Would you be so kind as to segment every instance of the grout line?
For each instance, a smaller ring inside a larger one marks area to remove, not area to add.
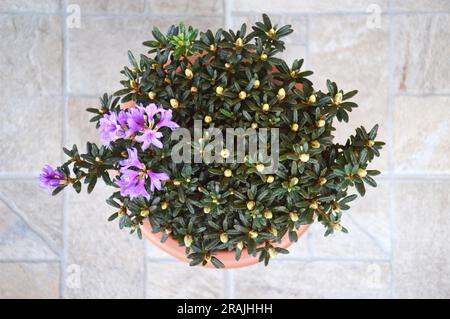
[[[13,179],[17,180],[26,179],[35,180],[39,177],[39,173],[38,172],[34,173],[22,172],[0,172],[0,180],[6,180]]]
[[[401,93],[397,93],[396,92],[395,97],[435,97],[450,97],[450,93],[445,92],[443,93],[432,93],[434,92],[428,93],[421,93],[407,92],[403,92]]]
[[[147,285],[148,281],[148,263],[147,261],[149,260],[148,253],[147,245],[151,244],[147,241],[147,240],[143,238],[144,244],[143,242],[144,256],[144,261],[143,259],[144,265],[144,270],[143,268],[144,274],[144,290],[143,288],[144,299],[147,299],[148,297]]]
[[[57,259],[53,259],[37,258],[33,259],[23,258],[7,258],[5,259],[0,259],[0,264],[5,263],[32,263],[30,264],[37,263],[58,263],[60,262],[59,258]]]
[[[224,279],[225,283],[224,288],[225,286],[224,297],[227,299],[233,299],[235,298],[235,294],[234,275],[234,270],[232,269],[226,269],[224,272]]]
[[[68,135],[69,131],[68,118],[68,67],[69,66],[68,59],[68,38],[69,36],[67,24],[67,14],[66,10],[68,4],[67,0],[63,0],[62,16],[64,20],[63,23],[63,59],[62,72],[63,86],[63,123],[62,132],[63,130],[62,139],[62,146],[66,145],[68,141]],[[66,296],[65,274],[68,256],[67,248],[68,238],[68,198],[69,194],[65,191],[63,194],[62,228],[62,234],[63,238],[62,243],[62,250],[60,268],[60,298],[65,298]],[[64,158],[64,154],[62,151],[62,155]]]
[[[232,5],[232,1],[227,0],[223,0],[224,4],[224,16],[225,30],[227,30],[227,31],[232,28],[234,23],[233,24]]]

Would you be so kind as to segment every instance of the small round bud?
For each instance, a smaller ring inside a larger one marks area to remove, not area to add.
[[[146,217],[149,216],[150,212],[148,209],[145,209],[141,210],[140,214],[142,217]]]
[[[268,112],[270,109],[270,107],[268,103],[264,103],[262,106],[262,111],[264,112]]]
[[[242,48],[244,46],[244,42],[242,38],[238,38],[235,42],[235,46],[239,48]]]
[[[286,92],[284,88],[281,88],[278,90],[277,97],[279,100],[283,100],[285,98],[286,94]]]
[[[223,243],[227,243],[229,239],[228,236],[228,234],[226,233],[221,233],[220,236],[220,241]]]
[[[138,87],[138,85],[136,81],[132,80],[130,80],[129,83],[131,88],[132,88],[136,90]]]
[[[315,140],[311,141],[311,147],[315,149],[320,148],[321,145],[319,141]]]
[[[269,229],[269,231],[272,235],[276,237],[278,234],[278,233],[277,229],[271,226]]]
[[[292,177],[290,180],[290,185],[293,186],[297,185],[299,183],[299,179],[296,177]]]
[[[229,63],[225,63],[225,65],[224,65],[226,69],[230,69],[231,68],[231,64]]]
[[[209,51],[214,52],[216,51],[216,46],[213,44],[212,43],[209,47]]]
[[[318,183],[319,181],[319,185],[321,185],[321,186],[327,183],[327,179],[323,177],[320,177]]]
[[[276,30],[273,28],[272,28],[268,31],[268,35],[270,38],[274,38],[276,34]]]
[[[223,174],[224,174],[225,177],[231,177],[233,174],[231,170],[230,169],[226,169]]]
[[[162,210],[166,210],[169,206],[169,203],[166,201],[165,201],[161,203],[161,208]]]
[[[340,105],[342,101],[343,97],[342,93],[340,92],[336,94],[334,98],[334,102],[336,105]]]
[[[260,163],[256,165],[256,169],[258,172],[262,172],[265,168],[264,164]]]
[[[317,201],[314,200],[310,202],[309,207],[310,209],[314,209],[314,210],[318,209],[319,205],[318,205]]]
[[[258,89],[260,86],[260,79],[259,81],[258,79],[254,81],[253,89],[254,87],[254,89]]]
[[[208,115],[207,114],[204,118],[204,122],[208,124],[212,122],[212,117]]]
[[[191,69],[186,69],[185,71],[185,75],[188,80],[189,78],[189,80],[193,78],[193,73]]]
[[[245,242],[241,241],[237,243],[236,248],[240,250],[242,250],[244,247],[244,243]]]
[[[253,210],[256,204],[254,201],[248,201],[246,204],[248,210]]]
[[[152,91],[151,90],[148,94],[149,99],[152,100],[156,98],[156,93]]]
[[[272,258],[276,257],[278,253],[275,249],[276,248],[271,247],[269,248],[268,249],[268,253],[270,257],[271,258]]]
[[[270,184],[271,183],[274,181],[274,176],[270,175],[269,175],[266,180],[266,182]]]
[[[291,125],[291,129],[293,132],[297,132],[299,129],[299,124],[297,123],[292,123]]]
[[[316,124],[317,127],[320,128],[324,127],[326,123],[326,121],[322,119],[321,119],[317,121]]]
[[[168,235],[172,233],[172,229],[170,228],[166,228],[165,231],[166,234]]]
[[[215,89],[217,95],[222,95],[224,91],[224,88],[220,86],[216,87],[216,91]]]
[[[272,211],[268,210],[264,211],[264,218],[268,219],[272,219],[273,215]]]
[[[316,96],[313,94],[309,96],[308,100],[308,104],[315,104],[316,102]]]
[[[339,224],[334,224],[333,227],[334,230],[337,231],[342,231],[342,226]]]
[[[230,155],[230,151],[228,149],[225,149],[221,150],[220,154],[222,158],[228,158]]]
[[[254,123],[251,123],[251,128],[253,129],[257,129],[258,128],[258,124],[256,122],[252,122]]]
[[[359,168],[357,172],[357,175],[362,178],[366,177],[367,175],[367,170],[362,168]]]
[[[294,70],[293,69],[290,73],[290,75],[293,79],[294,78],[298,75],[298,72]]]
[[[210,262],[212,257],[210,253],[207,253],[204,258],[204,259],[206,262]]]
[[[187,234],[187,235],[184,236],[184,243],[186,247],[190,247],[192,244],[193,240],[192,236]]]
[[[95,161],[97,162],[101,162],[101,158],[97,156],[96,158],[95,156]]]
[[[253,230],[252,230],[248,233],[250,238],[254,239],[258,237],[258,235],[259,235],[257,231]]]
[[[370,147],[374,146],[375,142],[372,140],[368,140],[366,144],[366,146]]]
[[[177,186],[181,185],[181,182],[177,180],[174,180],[173,183],[173,185]]]
[[[310,155],[306,153],[301,153],[299,157],[300,161],[305,163],[309,161],[310,157]]]
[[[268,57],[269,56],[265,53],[263,53],[260,55],[260,59],[263,61],[267,61]]]
[[[198,88],[193,86],[192,86],[190,90],[192,94],[194,94],[198,93]]]
[[[248,94],[244,91],[241,91],[239,94],[239,99],[243,100],[246,99],[247,95]]]
[[[209,207],[205,207],[204,206],[203,211],[205,214],[209,214],[211,212],[211,208]]]
[[[299,219],[299,217],[297,213],[295,212],[290,212],[289,215],[290,220],[294,222],[297,222]]]
[[[177,109],[179,106],[179,101],[177,99],[173,98],[171,99],[170,100],[170,105],[173,107],[171,108]]]

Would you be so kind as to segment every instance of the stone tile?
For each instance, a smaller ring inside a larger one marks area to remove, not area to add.
[[[450,2],[446,0],[435,0],[431,1],[427,0],[391,0],[390,3],[392,11],[407,12],[415,11],[424,12],[450,12]]]
[[[319,1],[309,0],[289,0],[271,1],[249,0],[233,0],[233,6],[232,7],[234,12],[257,12],[274,14],[281,13],[293,14],[294,13],[312,13],[347,12],[365,12],[368,6],[374,2],[370,0],[346,0],[337,2],[330,0]],[[376,3],[385,11],[388,7],[388,0],[380,0]]]
[[[57,254],[51,250],[46,241],[40,234],[30,227],[28,223],[9,207],[0,198],[0,259],[12,260],[29,259],[31,258],[52,260],[57,258]]]
[[[446,94],[450,94],[450,84],[448,80],[448,75],[450,72],[450,66],[447,59],[450,55],[450,47],[447,42],[450,37],[450,16],[446,15],[400,15],[394,17],[395,67],[394,73],[395,85],[394,89],[401,93],[405,92],[417,94],[432,93],[438,94],[442,93]],[[415,28],[411,28],[412,24]]]
[[[307,32],[307,16],[275,15],[271,14],[270,17],[272,24],[281,27],[285,25],[291,25],[294,32],[282,39],[287,43],[297,44],[306,44],[308,35]],[[247,33],[252,31],[252,26],[257,22],[262,22],[262,14],[252,14],[240,15],[238,14],[233,17],[233,23],[232,27],[234,30],[238,30],[244,22],[247,26]]]
[[[1,123],[0,146],[0,172],[14,171],[23,172],[39,172],[46,162],[52,165],[60,164],[61,158],[62,120],[62,98],[53,97],[55,98],[37,96],[29,99],[8,97],[4,100],[0,107],[0,111],[4,119]]]
[[[143,243],[136,235],[132,236],[125,231],[119,229],[117,221],[109,222],[106,220],[115,210],[105,203],[105,199],[111,194],[113,189],[105,186],[100,183],[91,195],[87,195],[84,188],[81,194],[75,194],[73,190],[69,195],[68,208],[68,243],[68,265],[78,265],[80,272],[80,288],[66,287],[66,296],[70,298],[140,298],[144,296],[144,252]]]
[[[149,31],[155,26],[161,28],[162,32],[166,32],[170,25],[179,23],[179,18],[149,18],[136,23],[135,19],[123,17],[85,17],[79,29],[71,29],[69,47],[71,53],[69,59],[70,70],[69,91],[73,94],[101,95],[105,92],[112,92],[121,88],[119,81],[125,78],[119,73],[123,66],[128,65],[127,51],[131,50],[137,57],[148,50],[141,43],[151,38]],[[184,22],[188,25],[192,25],[201,30],[208,28],[214,29],[223,26],[223,19],[210,17],[204,18],[193,18],[186,15]],[[112,43],[116,43],[114,50],[110,49]]]
[[[444,97],[431,96],[427,97],[399,97],[395,98],[394,117],[394,158],[395,170],[401,172],[425,172],[446,173],[450,172],[450,165],[448,161],[448,156],[450,153],[450,147],[447,139],[450,133],[450,127],[447,119],[450,118],[450,97]]]
[[[144,240],[144,244],[146,253],[147,259],[152,260],[164,260],[177,261],[177,259],[153,245],[152,243],[147,240]]]
[[[68,105],[69,122],[68,147],[72,146],[73,144],[77,144],[80,152],[84,152],[86,143],[88,141],[101,145],[102,143],[100,134],[96,128],[94,123],[90,122],[90,119],[95,115],[86,111],[87,108],[99,108],[100,106],[99,98],[82,97],[78,97],[70,97]]]
[[[60,251],[62,247],[62,219],[63,201],[62,196],[57,196],[53,197],[45,190],[39,187],[37,178],[30,180],[4,180],[0,181],[0,194],[7,202],[15,207],[26,219],[44,238],[55,250]],[[23,234],[23,238],[19,239],[21,242],[32,236],[36,236],[29,227],[26,226],[22,220],[18,219],[17,214],[11,219],[12,215],[8,213],[10,222],[8,224],[12,227],[4,230],[11,234],[15,233],[18,235]],[[28,249],[27,247],[25,252],[15,248],[15,253],[22,258],[30,258]],[[42,239],[38,239],[37,242],[42,241]],[[14,245],[14,241],[10,244]]]
[[[59,263],[0,263],[0,298],[38,299],[57,298],[59,297]]]
[[[152,14],[163,15],[181,15],[183,16],[188,15],[201,16],[222,15],[224,10],[223,0],[199,0],[195,1],[185,0],[168,1],[162,0],[148,0],[149,9]]]
[[[0,46],[0,64],[2,68],[0,75],[0,81],[2,85],[2,100],[8,102],[11,97],[30,97],[34,99],[39,96],[58,95],[62,93],[62,51],[61,18],[57,16],[16,16],[0,15],[0,35],[2,39]]]
[[[315,84],[315,88],[326,91],[326,78],[336,82],[339,88],[346,92],[356,89],[360,92],[352,100],[360,106],[349,114],[350,119],[349,123],[335,121],[337,131],[335,133],[336,141],[344,143],[350,135],[354,133],[356,128],[362,125],[369,131],[376,123],[380,124],[377,140],[387,141],[388,91],[388,42],[387,23],[383,16],[381,23],[382,29],[370,29],[366,27],[366,18],[362,16],[355,16],[338,15],[334,16],[317,16],[311,19],[310,34],[315,36],[310,37],[309,58],[304,65],[315,73],[309,78]],[[385,149],[380,158],[375,159],[371,167],[382,170],[387,170],[387,150]]]
[[[432,183],[416,182],[418,183],[399,183],[395,189],[395,212],[394,216],[395,234],[393,259],[394,297],[401,298],[450,298],[450,266],[448,259],[450,252],[450,236],[448,231],[450,224],[448,217],[448,208],[450,204],[450,182]]]
[[[147,282],[146,284],[147,298],[175,298],[186,299],[209,298],[224,298],[224,272],[221,270],[196,267],[191,267],[187,264],[179,261],[159,262],[153,262],[149,261],[147,264]]]
[[[266,268],[262,265],[255,266],[234,270],[235,298],[242,298],[337,298],[344,299],[351,298],[389,298],[390,268],[388,263],[342,262],[325,262],[321,261],[309,262],[296,262],[274,261]]]
[[[76,4],[80,6],[81,12],[83,15],[84,13],[91,14],[101,13],[116,14],[139,13],[143,13],[145,10],[145,0],[135,0],[131,1],[115,0],[98,0],[94,1],[84,0],[77,0]]]
[[[61,6],[61,0],[42,0],[38,1],[22,0],[2,0],[0,3],[0,11],[19,11],[19,12],[23,11],[46,12],[54,12],[59,10]]]

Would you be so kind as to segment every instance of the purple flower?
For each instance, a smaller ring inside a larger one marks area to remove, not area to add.
[[[149,200],[150,196],[145,187],[145,176],[142,176],[142,172],[130,169],[125,169],[121,170],[122,175],[120,179],[115,182],[121,189],[121,196],[128,196],[132,199],[137,197],[142,196]]]
[[[144,164],[140,162],[139,157],[138,159],[137,149],[135,148],[129,148],[131,149],[127,149],[128,157],[128,158],[119,162],[120,166],[121,166],[121,170],[124,169],[128,169],[128,168],[133,166],[139,168],[139,169],[143,169],[144,168]]]
[[[50,165],[46,165],[43,169],[42,172],[39,177],[41,187],[45,187],[51,190],[66,183],[66,177],[64,173],[58,170],[53,169]]]
[[[160,132],[158,132],[152,129],[146,129],[143,133],[143,134],[136,137],[135,140],[141,142],[142,142],[142,149],[145,150],[151,145],[153,145],[158,148],[162,148],[163,146],[162,142],[158,139],[164,135]]]
[[[172,110],[166,110],[166,111],[162,113],[159,121],[156,126],[159,129],[163,127],[167,127],[171,129],[172,130],[179,128],[179,125],[173,121],[172,120]]]
[[[100,122],[99,130],[102,136],[102,138],[105,144],[110,144],[111,141],[115,141],[118,137],[118,132],[122,129],[120,125],[117,120],[117,117],[116,113],[112,112],[108,114],[106,114],[100,119],[99,124]]]
[[[156,188],[157,190],[161,190],[161,181],[166,181],[170,179],[168,175],[165,173],[161,173],[153,172],[152,170],[148,170],[147,173],[147,174],[150,179],[150,184],[151,182],[150,189],[152,191],[156,190],[154,189]]]
[[[146,122],[145,124],[144,110],[141,105],[134,108],[133,108],[128,111],[127,122],[128,129],[127,134],[127,136],[130,136],[135,133],[138,132],[142,131],[144,129]]]

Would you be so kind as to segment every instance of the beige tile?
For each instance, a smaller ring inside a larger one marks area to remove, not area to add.
[[[109,223],[106,219],[114,212],[114,208],[105,203],[105,199],[112,193],[113,189],[105,186],[100,182],[91,195],[87,195],[85,189],[78,195],[72,191],[69,196],[68,211],[68,260],[67,265],[75,264],[80,269],[80,288],[66,286],[66,296],[70,298],[140,298],[144,296],[144,251],[143,242],[135,235],[131,236],[128,232],[119,229],[117,220]]]
[[[399,183],[395,189],[395,216],[394,221],[395,229],[393,259],[394,296],[398,298],[450,298],[450,265],[448,257],[450,253],[450,236],[448,231],[450,224],[447,213],[450,202],[450,183],[429,183],[419,182],[417,183]]]
[[[179,261],[157,262],[148,261],[147,264],[147,282],[146,284],[147,298],[177,298],[186,299],[209,298],[224,298],[224,271],[219,269],[210,269],[198,267],[192,267],[185,263]]]
[[[59,10],[61,6],[61,0],[42,0],[38,1],[28,0],[2,0],[0,3],[0,11],[23,11],[46,12],[55,12]]]
[[[350,135],[354,133],[356,128],[362,125],[369,131],[376,123],[380,125],[377,139],[386,141],[388,134],[387,122],[388,112],[388,40],[387,23],[383,16],[381,23],[382,29],[370,29],[366,27],[366,18],[362,16],[318,16],[311,19],[310,34],[310,47],[309,58],[304,65],[315,73],[310,77],[316,88],[326,92],[326,80],[329,79],[336,82],[339,88],[347,92],[356,89],[360,92],[351,100],[360,105],[349,114],[350,119],[349,123],[335,121],[336,130],[335,134],[337,142],[344,143]],[[387,170],[387,151],[383,150],[381,158],[375,159],[371,167],[382,170]]]
[[[391,9],[398,12],[409,12],[413,11],[422,12],[450,12],[450,2],[446,0],[432,0],[434,1],[426,0],[391,0]]]
[[[27,250],[14,249],[15,255],[22,258],[30,258],[30,250],[38,252],[40,249],[31,249],[36,243],[46,244],[41,241],[44,240],[53,248],[58,252],[62,247],[62,219],[63,201],[62,196],[57,196],[53,197],[45,190],[39,187],[37,178],[30,180],[4,180],[0,181],[0,196],[17,210],[15,214],[11,214],[11,209],[7,209],[6,215],[10,217],[3,221],[6,222],[2,227],[6,233],[18,235],[17,241],[22,243],[28,240],[34,241],[33,236],[40,235],[44,238],[36,238],[36,241],[29,247],[22,247]],[[18,217],[17,214],[22,216],[27,220],[25,222]],[[11,246],[15,246],[16,240],[10,242]],[[34,228],[37,230],[38,234],[32,232]],[[54,252],[51,255],[56,257]]]
[[[42,263],[0,263],[0,298],[38,299],[57,298],[59,297],[59,263]]]
[[[23,98],[6,98],[0,106],[0,111],[2,114],[2,119],[0,119],[1,130],[0,139],[0,172],[14,171],[23,172],[38,172],[46,164],[59,165],[61,160],[62,118],[62,98],[41,97],[37,96],[36,97],[27,99]]]
[[[41,96],[58,95],[62,93],[62,29],[61,18],[56,16],[16,16],[0,15],[0,35],[2,39],[0,46],[1,53],[0,62],[2,69],[0,73],[0,80],[2,87],[0,97],[8,103],[10,98],[19,97],[35,98]]]
[[[134,13],[143,13],[145,10],[145,0],[135,0],[131,1],[115,0],[98,0],[94,1],[84,0],[77,0],[76,4],[80,6],[80,10],[82,14],[86,13],[90,14],[95,13],[121,14]]]
[[[88,108],[100,108],[100,103],[99,98],[81,97],[73,96],[69,98],[68,109],[69,118],[68,141],[67,147],[69,147],[76,143],[80,152],[85,152],[85,147],[87,140],[102,146],[101,135],[96,128],[94,123],[89,121],[96,114],[85,111]]]
[[[233,270],[235,293],[235,298],[279,298],[283,299],[294,298],[337,298],[341,299],[352,298],[389,298],[390,271],[388,263],[342,262],[325,262],[321,261],[311,262],[273,262],[266,268],[262,265]]]
[[[450,72],[450,66],[447,59],[450,55],[450,47],[447,42],[450,36],[450,16],[446,15],[399,15],[394,18],[395,66],[394,76],[395,80],[395,90],[401,93],[405,92],[418,94],[427,93],[450,93],[450,84],[448,80],[448,75]]]
[[[448,159],[450,152],[450,147],[447,139],[450,133],[450,127],[447,119],[450,118],[450,97],[441,97],[431,96],[429,97],[398,97],[395,99],[394,114],[394,156],[395,170],[401,172],[423,172],[446,173],[450,172],[450,165]]]
[[[118,17],[85,17],[79,29],[71,29],[69,40],[70,55],[69,60],[69,91],[73,94],[87,94],[96,96],[108,92],[113,92],[121,87],[119,81],[125,78],[120,73],[124,65],[129,65],[126,51],[130,50],[138,57],[140,53],[144,53],[149,49],[141,44],[152,37],[150,31],[155,25],[165,32],[173,24],[178,24],[179,18],[148,18],[136,23],[135,19]],[[184,20],[187,25],[191,25],[202,30],[209,28],[215,29],[223,26],[223,19],[210,17],[204,18],[194,18],[186,16]]]
[[[346,0],[337,2],[330,0],[319,1],[309,0],[285,0],[273,1],[251,0],[233,0],[233,11],[238,12],[256,12],[276,14],[277,13],[309,13],[313,12],[315,13],[338,12],[366,12],[367,7],[374,2],[370,0]],[[388,0],[380,0],[376,2],[384,11],[387,7]]]
[[[152,14],[163,15],[181,15],[183,16],[188,15],[201,16],[222,15],[224,8],[223,0],[196,0],[198,1],[182,0],[169,1],[161,0],[148,0],[149,9]]]

